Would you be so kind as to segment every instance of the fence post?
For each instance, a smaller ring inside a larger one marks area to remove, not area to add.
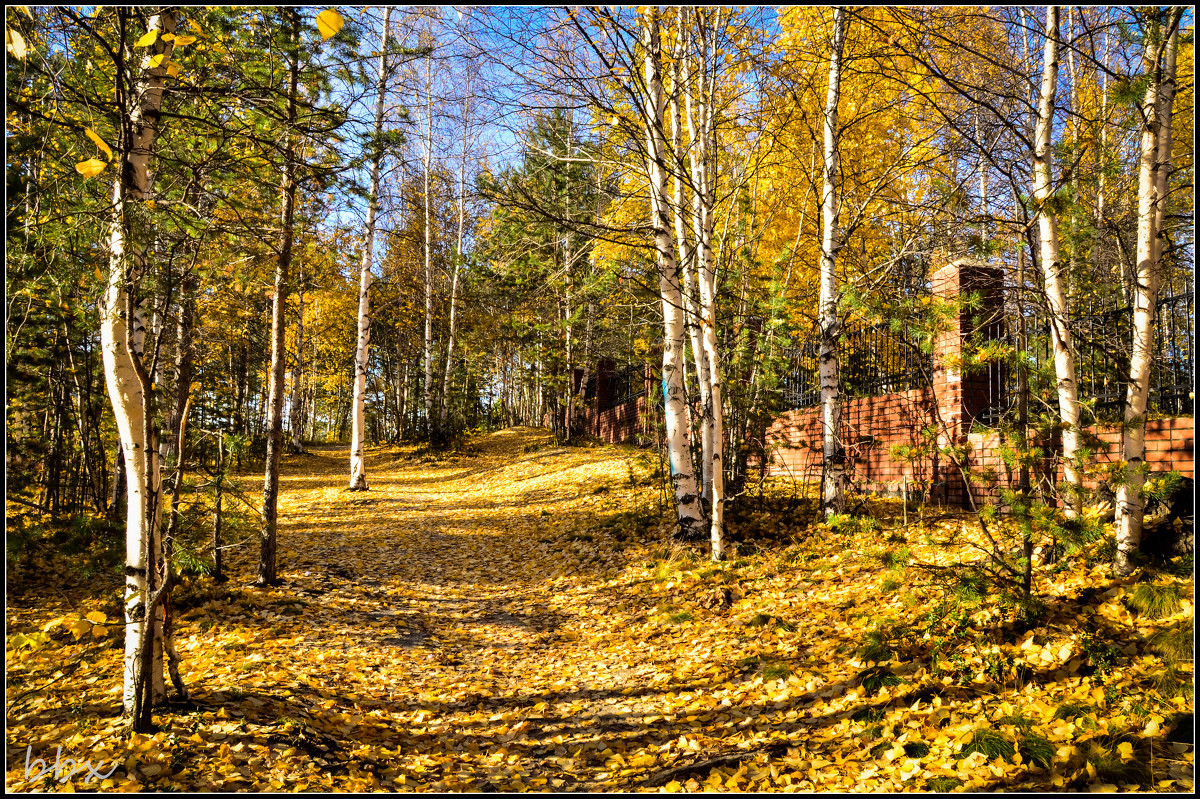
[[[979,260],[960,258],[936,270],[931,276],[931,291],[937,300],[958,302],[974,291],[983,295],[983,307],[976,312],[963,307],[950,317],[948,326],[935,336],[932,383],[937,415],[939,448],[962,445],[967,442],[972,423],[989,405],[988,376],[985,370],[963,376],[962,365],[964,344],[975,328],[972,317],[979,317],[986,323],[1002,305],[1002,279],[1000,269]],[[965,483],[959,467],[935,454],[932,471],[933,483],[932,497],[948,505],[969,506]]]

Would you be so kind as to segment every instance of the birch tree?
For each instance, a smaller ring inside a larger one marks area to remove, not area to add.
[[[1036,213],[1039,229],[1040,261],[1048,309],[1061,425],[1064,480],[1062,495],[1065,513],[1072,518],[1078,516],[1082,506],[1082,480],[1078,460],[1080,416],[1075,357],[1068,317],[1067,282],[1059,246],[1058,216],[1054,201],[1051,139],[1059,65],[1059,8],[1049,6],[1046,11],[1045,39],[1041,87],[1038,95],[1033,158],[1033,195],[1037,205]]]
[[[838,226],[838,102],[840,94],[843,51],[847,26],[845,7],[835,7],[830,51],[828,87],[824,115],[822,230],[820,261],[819,328],[819,347],[818,360],[823,442],[823,508],[826,521],[834,514],[845,512],[845,453],[840,437],[841,407],[838,386],[837,342],[840,326],[837,310],[837,291],[836,268]]]
[[[360,274],[357,339],[352,417],[352,435],[350,457],[350,491],[368,491],[363,454],[365,442],[364,412],[371,323],[370,290],[372,279],[373,252],[380,179],[380,168],[383,152],[382,139],[391,7],[386,5],[384,13],[383,30],[378,72],[378,89],[372,138],[369,145],[371,154],[370,186]]]
[[[102,352],[106,382],[123,448],[124,467],[127,481],[125,620],[123,706],[135,732],[150,731],[152,705],[165,695],[162,671],[162,601],[169,586],[169,570],[164,562],[161,532],[161,471],[155,423],[155,390],[145,360],[146,307],[137,300],[137,287],[147,273],[147,224],[145,203],[152,198],[153,180],[150,166],[173,43],[162,38],[174,33],[178,18],[173,10],[161,10],[149,17],[147,35],[153,34],[153,43],[142,55],[139,75],[127,95],[124,81],[118,77],[118,108],[122,109],[119,172],[114,182],[109,247],[109,273],[100,315]],[[125,42],[120,55],[133,56]]]
[[[703,520],[689,446],[684,387],[684,309],[679,266],[671,233],[672,213],[667,194],[667,159],[664,130],[664,92],[662,80],[661,38],[657,10],[650,8],[642,11],[640,18],[643,50],[644,88],[642,115],[646,140],[646,165],[649,182],[651,213],[650,221],[654,234],[664,328],[662,372],[667,449],[681,537],[696,538],[702,536]]]
[[[1123,459],[1126,465],[1124,482],[1119,485],[1116,499],[1115,522],[1117,545],[1114,568],[1118,574],[1127,575],[1133,568],[1131,557],[1141,544],[1144,509],[1142,490],[1145,479],[1145,427],[1154,339],[1154,316],[1161,278],[1161,260],[1171,164],[1172,136],[1172,109],[1175,93],[1176,54],[1182,8],[1151,11],[1144,30],[1143,70],[1149,81],[1140,110],[1140,132],[1136,259],[1134,281],[1132,351],[1124,425]]]

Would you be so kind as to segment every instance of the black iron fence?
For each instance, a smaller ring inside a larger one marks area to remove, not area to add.
[[[1076,357],[1079,399],[1092,402],[1096,417],[1105,420],[1121,419],[1127,397],[1131,352],[1133,309],[1126,307],[1071,318],[1070,325]],[[1194,413],[1195,317],[1194,292],[1162,298],[1156,306],[1148,407],[1151,412],[1169,415],[1190,415]],[[1035,382],[1043,374],[1041,382],[1050,384],[1049,394],[1053,395],[1053,352],[1048,319],[1031,316],[1027,321],[1027,352]],[[1009,370],[1001,403],[1016,401],[1016,370]],[[1015,335],[1010,324],[1009,336]]]
[[[885,325],[869,325],[860,324],[844,327],[838,341],[839,373],[839,392],[844,397],[881,395],[928,386],[932,368],[932,356],[922,351],[916,343]],[[819,334],[815,327],[810,335],[790,348],[786,354],[788,366],[781,382],[784,408],[791,410],[813,406],[820,402],[819,373]]]
[[[609,378],[607,384],[608,392],[607,397],[601,406],[600,410],[605,410],[623,404],[646,394],[645,366],[641,364],[635,364],[616,370]]]

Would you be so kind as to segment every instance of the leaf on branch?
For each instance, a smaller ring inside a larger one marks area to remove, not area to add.
[[[139,38],[134,47],[145,47],[154,44],[157,40],[159,31],[156,29],[150,31]]]
[[[166,57],[166,53],[160,53],[155,55],[150,59],[149,64],[149,68],[152,69],[159,67],[162,63]]]
[[[6,47],[8,52],[15,58],[19,60],[25,60],[27,53],[27,49],[24,39],[18,31],[10,27],[6,27]]]
[[[91,129],[87,128],[85,131],[85,135],[95,143],[106,155],[108,160],[112,160],[113,156],[112,150],[102,138]]]
[[[91,158],[74,165],[77,171],[86,178],[94,177],[102,172],[105,168],[107,163],[96,158]]]
[[[194,43],[198,37],[186,35],[175,36],[174,43],[176,47],[182,47]]]
[[[341,14],[333,9],[327,9],[318,14],[316,19],[318,30],[324,40],[327,40],[338,33],[344,25],[345,21]]]

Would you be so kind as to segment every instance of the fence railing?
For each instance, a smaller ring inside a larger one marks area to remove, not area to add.
[[[885,325],[860,325],[844,327],[838,339],[839,376],[839,393],[845,397],[868,396],[898,392],[927,386],[932,369],[932,358],[914,343]],[[819,373],[819,332],[814,328],[811,334],[787,350],[788,367],[780,383],[785,409],[794,410],[818,404],[820,400]]]
[[[1098,418],[1113,420],[1121,418],[1127,398],[1131,350],[1132,308],[1126,307],[1071,318],[1070,326],[1076,357],[1079,396],[1081,400],[1090,401]],[[1189,415],[1194,413],[1195,319],[1194,292],[1162,298],[1156,307],[1148,405],[1150,411],[1170,415]],[[1051,370],[1053,356],[1048,318],[1031,316],[1027,321],[1027,351],[1033,372]],[[996,397],[998,408],[1004,408],[1016,403],[1017,387],[1015,370],[1009,369],[1001,396]],[[1007,335],[1015,337],[1015,326],[1010,323]]]
[[[644,365],[640,364],[634,364],[618,370],[608,378],[608,395],[599,410],[605,410],[625,403],[642,396],[646,394],[646,387]]]

